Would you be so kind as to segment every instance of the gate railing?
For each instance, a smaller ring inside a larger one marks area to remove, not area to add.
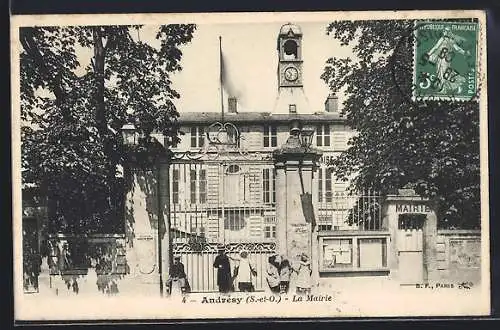
[[[382,220],[382,196],[375,194],[366,194],[352,195],[345,193],[337,193],[330,197],[327,202],[318,203],[317,207],[318,211],[318,231],[354,230],[371,231],[387,230],[386,226]]]
[[[275,207],[273,196],[274,190],[269,178],[264,183],[263,170],[272,168],[272,164],[225,164],[205,162],[173,163],[170,170],[170,224],[173,242],[185,243],[195,239],[216,243],[263,242],[273,242],[275,237]],[[266,195],[263,187],[267,187]]]
[[[174,254],[179,255],[184,266],[189,283],[193,292],[198,292],[217,291],[217,269],[212,266],[217,255],[217,243],[192,243],[173,243],[173,250]],[[230,243],[225,245],[227,253],[230,259],[231,274],[234,274],[234,269],[239,258],[239,253],[244,250],[248,252],[248,259],[255,266],[257,273],[253,279],[253,283],[257,291],[265,290],[267,284],[266,279],[268,259],[274,252],[276,248],[275,243],[263,242],[258,243]]]
[[[256,266],[257,274],[254,279],[255,290],[265,290],[268,257],[275,252],[276,218],[274,199],[274,181],[269,177],[273,164],[253,164],[231,163],[227,164],[198,161],[173,163],[170,168],[170,232],[172,240],[173,254],[178,255],[183,263],[192,291],[197,292],[217,291],[217,270],[213,266],[217,252],[217,244],[224,244],[231,261],[231,272],[233,272],[241,251],[247,251],[249,260]]]

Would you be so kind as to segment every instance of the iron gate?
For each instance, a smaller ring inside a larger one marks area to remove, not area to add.
[[[218,244],[224,244],[230,258],[232,272],[239,253],[243,250],[248,252],[250,261],[255,265],[257,272],[253,284],[257,290],[264,290],[266,283],[266,270],[269,256],[275,252],[276,221],[275,214],[275,185],[273,164],[265,163],[192,161],[179,161],[171,164],[170,171],[170,230],[174,255],[180,256],[188,277],[192,291],[197,292],[217,291],[217,271],[213,266]]]

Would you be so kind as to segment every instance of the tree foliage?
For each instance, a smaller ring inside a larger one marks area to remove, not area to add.
[[[153,132],[160,132],[166,135],[169,144],[178,142],[177,112],[173,100],[180,96],[172,87],[171,74],[181,70],[182,46],[190,42],[195,29],[195,25],[165,25],[159,27],[155,36],[159,43],[157,47],[135,36],[143,30],[143,26],[84,26],[52,27],[22,27],[19,32],[22,49],[20,57],[22,140],[22,154],[23,182],[39,185],[48,195],[50,219],[58,219],[56,231],[97,230],[116,230],[110,223],[119,218],[122,205],[119,196],[123,194],[123,184],[116,174],[118,164],[123,162],[125,154],[120,130],[125,123],[133,119],[139,133],[146,138]],[[90,64],[85,65],[85,54],[89,54]]]
[[[415,102],[411,99],[414,39],[413,35],[414,21],[406,20],[376,21],[336,21],[327,26],[327,34],[340,41],[342,45],[352,47],[353,58],[328,58],[322,78],[334,92],[342,91],[346,93],[343,111],[348,125],[358,133],[350,140],[348,149],[331,163],[337,177],[344,180],[356,174],[351,186],[357,191],[375,190],[384,194],[392,193],[401,188],[413,188],[417,193],[434,201],[441,226],[469,228],[478,226],[480,217],[479,113],[478,101],[456,102],[433,100]]]

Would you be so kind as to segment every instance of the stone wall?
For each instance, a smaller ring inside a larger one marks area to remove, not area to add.
[[[437,270],[438,279],[454,281],[466,281],[474,283],[479,283],[481,279],[481,235],[480,230],[439,230],[437,237],[436,248]]]

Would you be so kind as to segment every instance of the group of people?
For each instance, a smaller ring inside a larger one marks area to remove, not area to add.
[[[251,292],[255,291],[253,280],[257,275],[257,271],[255,265],[249,260],[247,251],[241,251],[238,257],[232,257],[227,254],[224,246],[220,245],[218,248],[218,254],[215,258],[213,265],[217,270],[217,283],[220,293],[227,293],[235,291],[235,283],[238,283],[238,291],[243,292]],[[300,262],[296,264],[292,264],[286,257],[276,254],[268,258],[267,274],[266,275],[267,283],[271,292],[278,294],[282,293],[285,294],[289,292],[290,288],[290,280],[294,272],[296,273],[295,282],[296,290],[297,294],[306,294],[311,292],[311,277],[312,271],[308,256],[304,254],[301,255]],[[180,257],[176,256],[172,265],[167,283],[167,290],[171,295],[177,287],[182,294],[190,292],[190,286],[184,269],[184,265],[180,262]],[[233,261],[235,263],[233,267],[230,266]]]
[[[237,282],[239,291],[244,292],[252,292],[255,290],[252,279],[257,273],[255,265],[248,260],[248,251],[241,251],[238,259],[227,255],[223,246],[219,246],[217,255],[213,264],[213,267],[217,269],[217,284],[221,293],[227,293],[235,290],[234,283]],[[231,261],[237,262],[232,273],[231,272]]]
[[[292,266],[289,260],[283,256],[277,255],[270,256],[268,262],[269,262],[267,272],[267,282],[271,291],[274,293],[287,294],[290,288],[290,281],[292,273],[296,273],[295,283],[296,287],[296,294],[306,294],[311,292],[311,277],[312,271],[308,256],[305,254],[301,254],[300,261],[297,265]]]

